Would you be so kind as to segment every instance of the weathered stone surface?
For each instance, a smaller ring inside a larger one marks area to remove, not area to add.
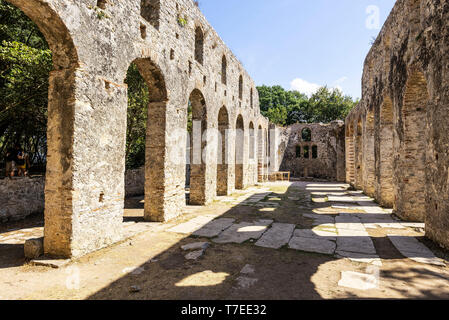
[[[289,243],[289,248],[301,251],[316,253],[326,254],[330,255],[334,254],[336,247],[335,242],[323,239],[319,239],[299,237],[293,237]]]
[[[218,236],[222,231],[228,228],[234,223],[235,219],[225,218],[222,218],[211,221],[192,234],[195,236],[211,238]]]
[[[353,261],[371,264],[378,266],[382,266],[382,262],[378,255],[372,254],[374,255],[351,252],[349,252],[341,251],[337,249],[336,254],[336,256],[341,257],[347,258]]]
[[[244,188],[256,184],[259,175],[265,168],[269,123],[260,113],[258,93],[255,84],[238,60],[207,21],[193,0],[155,0],[152,6],[146,1],[101,1],[98,8],[94,2],[59,0],[8,0],[35,22],[42,31],[52,52],[54,71],[49,75],[48,138],[47,170],[45,188],[45,253],[53,256],[76,257],[108,246],[122,239],[123,204],[125,195],[125,158],[127,115],[127,87],[125,80],[128,68],[134,62],[149,88],[149,105],[146,145],[145,177],[137,173],[135,178],[145,179],[145,217],[147,221],[164,222],[180,216],[185,205],[186,163],[177,159],[187,159],[186,137],[179,138],[178,133],[187,128],[189,99],[194,107],[201,103],[204,129],[228,128],[235,131],[238,117],[242,118],[242,164],[237,164],[233,155],[229,157],[226,170],[217,172],[216,145],[207,146],[210,151],[199,155],[205,161],[191,176],[190,200],[203,204],[211,202],[217,194],[217,176],[227,184],[220,190],[229,193],[235,189],[236,173],[241,182],[238,187]],[[0,218],[17,215],[1,208]],[[227,146],[229,150],[235,150],[235,138],[230,138]],[[225,112],[225,121],[219,121],[219,114],[224,105]],[[41,211],[42,207],[30,203],[29,207]],[[187,23],[179,24],[180,15]],[[99,160],[92,162],[92,154]]]
[[[32,239],[25,241],[24,248],[24,253],[26,258],[30,259],[34,259],[38,258],[42,255],[44,254],[43,239],[44,238],[39,238],[37,239]]]
[[[448,57],[447,52],[449,45],[448,29],[444,27],[449,18],[446,2],[398,0],[395,5],[365,60],[362,82],[362,97],[358,106],[352,110],[346,119],[346,161],[347,181],[357,188],[364,190],[367,195],[373,196],[381,206],[394,207],[394,213],[406,221],[417,222],[426,222],[426,235],[449,250],[449,200],[447,170],[449,163],[449,155],[446,148],[449,143],[449,125],[444,116],[449,110],[449,98],[446,93],[449,89]]]
[[[337,233],[335,232],[325,231],[318,229],[296,229],[294,232],[293,236],[295,237],[299,237],[315,239],[328,240],[336,241],[337,237]]]
[[[257,246],[276,249],[279,249],[288,243],[292,235],[296,225],[291,224],[279,223],[274,223],[268,231],[264,233],[262,237],[257,241],[255,245]]]
[[[209,247],[209,243],[207,242],[195,242],[197,243],[193,243],[182,246],[182,250],[186,251],[193,250],[197,250],[201,249],[203,250]]]
[[[339,236],[337,239],[337,250],[341,251],[359,253],[365,254],[372,255],[376,254],[376,250],[370,237],[364,236],[355,236]]]
[[[417,262],[436,265],[441,266],[445,266],[445,263],[440,259],[435,256],[430,249],[413,237],[409,237],[394,235],[388,235],[388,237],[393,244],[398,250],[401,254],[408,258]]]
[[[213,239],[214,242],[219,243],[242,243],[251,239],[258,240],[262,235],[272,223],[272,220],[260,220],[255,222],[244,222],[237,224],[232,225],[232,226],[221,233],[218,237]]]
[[[339,286],[360,290],[365,290],[374,289],[378,288],[379,284],[379,279],[374,275],[355,272],[349,271],[343,271],[342,274],[341,279],[338,283]]]
[[[183,234],[191,234],[207,225],[209,223],[214,220],[215,217],[211,216],[200,216],[190,220],[187,222],[178,225],[174,227],[167,230],[169,232],[171,232]]]
[[[282,156],[279,171],[290,171],[293,177],[306,177],[325,178],[340,181],[344,181],[345,177],[345,153],[344,126],[342,121],[335,121],[328,124],[294,124],[280,130],[279,152]],[[311,136],[310,141],[305,141],[302,136],[303,130],[310,130]],[[308,158],[305,157],[305,152],[308,147]]]
[[[202,250],[197,250],[189,253],[184,257],[188,260],[196,260],[202,256],[204,255],[205,251],[204,249],[200,249]]]

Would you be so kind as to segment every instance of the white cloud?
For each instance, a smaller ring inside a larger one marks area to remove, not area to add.
[[[318,84],[309,82],[305,80],[300,78],[297,78],[292,81],[291,80],[290,86],[291,86],[290,90],[295,90],[310,96],[316,92],[320,87],[325,86]],[[345,76],[334,81],[330,87],[330,89],[337,89],[343,92],[343,89],[341,85],[344,81],[345,82],[348,78]]]
[[[290,84],[291,88],[291,90],[295,90],[310,96],[311,95],[317,91],[320,87],[320,85],[313,83],[308,82],[305,80],[299,78],[295,78]]]

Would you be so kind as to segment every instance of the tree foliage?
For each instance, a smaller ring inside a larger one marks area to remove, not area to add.
[[[46,132],[48,93],[48,75],[52,67],[52,55],[44,38],[34,23],[18,9],[2,0],[0,0],[0,135],[0,154],[7,148],[15,144],[20,144],[29,152],[31,161],[39,166],[45,162],[46,146]]]
[[[145,152],[146,130],[148,114],[149,96],[149,90],[146,83],[135,64],[132,64],[128,70],[125,82],[128,86],[128,101],[127,124],[126,155],[126,165],[128,169],[142,167],[145,163]]]
[[[320,122],[327,123],[338,119],[343,120],[351,110],[358,102],[353,100],[350,96],[344,96],[342,92],[338,89],[332,90],[326,87],[322,87],[310,97],[297,91],[287,91],[280,86],[258,86],[261,113],[270,119],[270,121],[282,126],[297,123],[315,123]]]

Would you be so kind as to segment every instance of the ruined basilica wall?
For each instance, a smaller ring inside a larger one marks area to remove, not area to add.
[[[353,145],[347,144],[347,153],[355,152],[355,163],[347,163],[347,178],[354,174],[356,181],[347,181],[363,188],[365,192],[373,195],[380,204],[393,206],[396,214],[406,220],[426,222],[426,236],[449,249],[449,217],[448,213],[449,153],[448,123],[445,119],[449,108],[449,58],[447,54],[449,45],[449,6],[446,2],[427,0],[398,0],[367,57],[365,61],[362,83],[362,99],[359,106],[346,118],[347,134],[346,141],[354,141]],[[357,125],[361,119],[363,148],[357,150]],[[363,175],[357,175],[359,164],[362,168]],[[374,117],[374,131],[371,125],[371,117]],[[362,161],[357,163],[360,152]],[[355,131],[348,130],[351,126]]]
[[[45,195],[45,251],[48,255],[69,257],[78,256],[107,246],[121,239],[123,208],[125,192],[125,152],[127,101],[127,87],[124,82],[129,65],[135,61],[150,88],[149,125],[147,141],[145,214],[148,220],[165,221],[178,216],[184,204],[185,163],[168,161],[172,154],[186,156],[185,134],[173,138],[172,131],[186,127],[188,98],[193,89],[201,90],[207,110],[207,128],[216,128],[219,109],[224,105],[228,109],[231,128],[235,128],[237,114],[243,114],[245,130],[245,166],[254,166],[248,163],[248,129],[251,118],[267,127],[269,122],[260,116],[257,91],[253,82],[238,61],[221,40],[191,0],[170,1],[162,0],[156,8],[158,19],[141,17],[141,1],[95,0],[70,1],[50,0],[8,0],[28,15],[39,27],[46,38],[53,53],[54,69],[50,75],[48,135],[48,159]],[[216,188],[216,156],[211,142],[210,154],[205,156],[204,203],[213,199]],[[203,65],[194,59],[195,29],[200,26],[204,33]],[[221,60],[224,53],[228,61],[227,86],[220,83]],[[240,101],[238,94],[239,75],[243,76],[243,96]],[[234,180],[234,166],[230,164],[228,173],[230,185]],[[248,186],[255,181],[245,168],[245,181]],[[178,13],[187,18],[184,27],[178,23]],[[253,107],[250,106],[250,91],[253,87]],[[234,151],[234,142],[231,138],[230,149]],[[158,2],[149,0],[150,6]]]
[[[334,121],[329,124],[295,124],[282,129],[281,133],[279,146],[280,156],[280,171],[290,171],[293,177],[311,177],[327,179],[335,181],[345,181],[344,128],[344,121]],[[305,141],[302,137],[302,131],[305,129],[311,129],[311,141]],[[304,158],[305,151],[304,147],[308,147],[309,158]],[[317,149],[316,158],[313,158],[313,149],[314,145]]]

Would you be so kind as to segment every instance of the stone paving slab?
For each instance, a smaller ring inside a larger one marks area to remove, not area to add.
[[[333,232],[325,231],[314,229],[296,229],[294,232],[293,236],[295,237],[310,238],[310,239],[327,240],[336,241],[337,237],[337,234]]]
[[[168,232],[184,234],[191,234],[205,226],[207,224],[211,222],[216,217],[210,216],[200,216],[190,220],[187,222],[178,225],[174,227],[167,230]]]
[[[275,249],[279,249],[288,243],[292,235],[296,225],[291,224],[281,223],[274,223],[270,229],[266,232],[263,235],[254,245],[262,247]]]
[[[222,231],[228,228],[234,223],[235,219],[227,218],[221,218],[212,221],[193,233],[194,236],[204,237],[211,238],[218,236]]]
[[[329,240],[321,239],[317,239],[301,237],[292,237],[289,243],[289,248],[301,251],[324,254],[333,255],[335,251],[336,247],[335,242]]]
[[[240,222],[242,223],[232,225],[231,227],[223,231],[217,238],[213,239],[214,242],[219,243],[236,243],[240,244],[251,239],[258,240],[262,235],[273,222],[273,220],[260,220],[251,223],[249,222]]]
[[[371,238],[366,236],[348,236],[341,237],[341,236],[337,238],[337,250],[339,251],[352,252],[366,254],[376,254],[376,250],[373,243]]]
[[[363,254],[351,252],[348,252],[337,250],[335,254],[337,257],[341,257],[350,259],[352,261],[365,263],[372,264],[378,266],[382,266],[382,262],[379,256],[374,254],[373,255],[367,254]]]
[[[432,251],[414,237],[410,237],[394,235],[387,235],[390,240],[402,255],[416,262],[435,265],[442,266],[446,265],[443,261],[435,256]]]
[[[338,283],[339,286],[355,289],[362,290],[366,290],[378,288],[378,279],[375,275],[367,274],[360,273],[351,271],[343,271],[342,274],[341,279]]]

